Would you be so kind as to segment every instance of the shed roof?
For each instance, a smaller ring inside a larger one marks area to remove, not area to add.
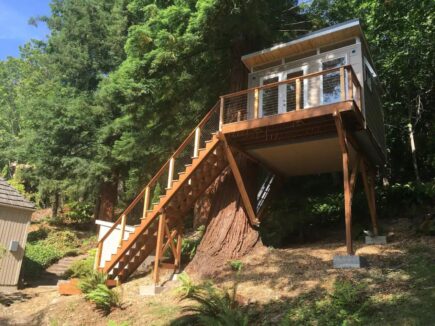
[[[34,203],[28,200],[24,197],[14,188],[10,185],[2,178],[0,178],[0,206],[6,206],[25,209],[30,210],[36,209]]]
[[[353,19],[345,22],[321,29],[304,35],[286,43],[282,43],[266,49],[242,56],[242,60],[248,69],[254,66],[272,62],[294,54],[301,53],[306,51],[338,42],[354,37],[361,37],[364,44],[366,42],[358,19]]]

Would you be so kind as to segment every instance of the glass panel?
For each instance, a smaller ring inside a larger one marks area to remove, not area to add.
[[[340,75],[339,71],[334,72],[323,75],[323,102],[324,104],[337,102],[340,101]],[[343,66],[345,63],[345,58],[339,58],[322,63],[322,70],[332,69],[333,68]]]
[[[286,87],[286,110],[287,112],[292,111],[296,109],[296,81],[295,81],[288,83]],[[302,76],[303,75],[303,71],[299,71],[290,73],[289,72],[286,76],[286,80]],[[301,108],[305,107],[304,106],[304,97],[303,80],[301,80]]]
[[[274,115],[278,113],[278,86],[262,90],[262,108],[263,116],[265,116]],[[277,82],[279,81],[278,77],[272,77],[263,80],[263,85],[266,85]]]

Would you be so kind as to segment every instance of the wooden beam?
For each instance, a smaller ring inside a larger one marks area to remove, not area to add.
[[[247,191],[244,184],[243,179],[231,149],[224,135],[221,134],[222,139],[224,142],[224,148],[226,155],[228,161],[234,177],[238,188],[242,198],[249,220],[251,224],[257,226],[259,222],[256,216],[255,211],[253,207]]]
[[[179,268],[181,264],[182,243],[182,237],[183,229],[181,222],[179,226],[178,225],[178,229],[177,236],[178,234],[177,241],[177,246],[176,251],[177,253],[175,257],[175,264],[177,268]]]
[[[355,160],[355,163],[352,169],[350,179],[350,185],[351,201],[352,203],[354,191],[355,189],[356,181],[358,174],[359,169],[361,162],[361,157],[359,153],[358,153]]]
[[[346,133],[340,116],[338,112],[335,112],[333,116],[335,120],[340,146],[342,153],[343,174],[344,194],[345,223],[346,239],[346,247],[348,255],[353,255],[352,230],[352,213],[351,208],[352,204],[351,199],[351,192],[349,170],[349,156],[346,137]]]
[[[375,195],[374,184],[374,180],[369,180],[371,179],[369,176],[368,170],[370,169],[367,163],[363,162],[362,165],[362,178],[368,205],[369,207],[369,211],[372,223],[373,231],[376,236],[377,236],[379,231],[378,228],[377,217],[376,206]]]
[[[165,219],[166,217],[164,212],[159,216],[159,221],[157,235],[156,249],[154,265],[153,278],[155,286],[159,283],[159,266],[160,260],[162,253],[163,246],[164,228]]]
[[[339,69],[340,75],[340,89],[341,101],[345,101],[346,100],[346,96],[345,81],[344,67],[340,67],[340,71]]]
[[[118,246],[121,246],[124,236],[126,224],[126,215],[124,214],[122,214],[121,221],[121,227],[119,241]]]
[[[311,108],[308,110],[304,110],[292,111],[281,114],[243,121],[239,122],[224,124],[221,131],[226,134],[243,131],[250,129],[260,128],[265,127],[302,120],[324,116],[329,116],[335,112],[350,111],[355,111],[353,107],[353,101],[345,101],[336,103],[323,105],[318,107]]]
[[[259,92],[258,88],[255,88],[254,93],[254,119],[255,119],[259,118]]]

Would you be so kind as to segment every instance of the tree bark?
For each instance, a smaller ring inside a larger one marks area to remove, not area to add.
[[[114,217],[115,207],[117,202],[118,192],[118,177],[115,177],[114,180],[106,181],[102,182],[100,189],[100,194],[97,200],[98,204],[99,204],[97,216],[94,218],[106,221],[114,221]]]
[[[208,224],[202,240],[193,259],[186,269],[188,273],[193,273],[200,277],[211,276],[220,270],[232,259],[237,259],[249,253],[257,246],[261,245],[259,234],[250,224],[238,189],[234,177],[228,167],[216,180],[208,190],[200,203],[202,203],[201,218],[208,219]],[[244,173],[243,178],[252,202],[255,206],[255,201],[252,201],[256,193],[256,165],[245,158],[239,157],[238,162],[240,169]]]

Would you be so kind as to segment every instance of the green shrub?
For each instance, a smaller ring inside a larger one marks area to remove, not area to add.
[[[195,302],[196,304],[187,306],[183,308],[184,315],[172,323],[172,325],[222,325],[226,326],[241,325],[249,325],[249,320],[248,316],[241,308],[236,300],[236,290],[229,292],[219,290],[210,283],[203,283],[198,285],[194,284],[185,273],[181,280],[182,284],[179,291],[183,293],[181,300],[187,300]]]
[[[199,226],[197,230],[192,236],[188,238],[184,238],[182,241],[182,256],[187,258],[191,260],[194,256],[199,245],[201,241],[205,231],[205,226]]]
[[[93,205],[89,204],[90,203],[78,202],[72,202],[68,204],[69,210],[66,214],[66,216],[65,216],[67,220],[73,223],[86,224],[90,222],[91,222],[93,215]]]
[[[118,293],[110,289],[104,284],[98,284],[95,289],[94,289],[85,295],[86,299],[94,303],[98,309],[100,309],[106,313],[109,313],[112,307],[116,307],[120,306],[121,301]]]
[[[79,286],[80,290],[85,294],[89,293],[96,289],[99,285],[105,285],[105,284],[107,280],[107,274],[100,272],[95,272],[95,271],[90,274],[84,276],[80,279]]]
[[[47,237],[43,242],[48,246],[52,246],[61,253],[62,256],[75,255],[79,253],[77,249],[80,245],[80,241],[74,232],[66,230],[62,231],[53,231],[49,233]]]
[[[39,228],[39,229],[28,233],[27,242],[33,242],[47,238],[49,231],[44,227]]]
[[[79,278],[84,278],[90,275],[94,272],[95,252],[95,250],[90,250],[89,252],[89,256],[84,259],[78,260],[74,262],[73,263],[65,273],[65,277],[72,278],[70,277]]]
[[[238,272],[240,272],[241,271],[243,267],[243,263],[241,261],[237,260],[233,260],[229,262],[229,264],[232,270]]]

